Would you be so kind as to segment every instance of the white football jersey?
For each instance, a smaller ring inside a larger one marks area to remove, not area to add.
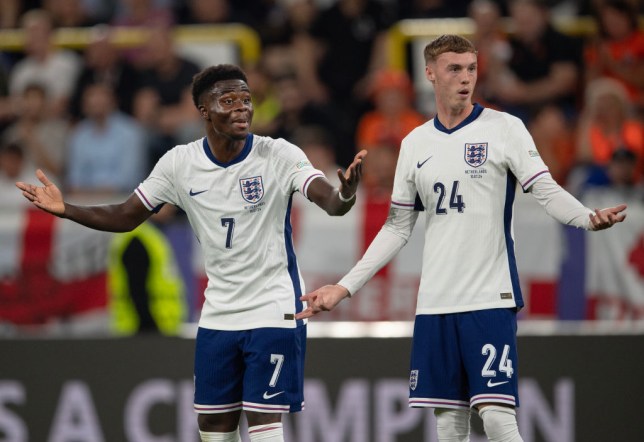
[[[512,222],[513,204],[517,180],[525,192],[537,180],[549,172],[539,155],[531,136],[521,121],[511,115],[475,105],[472,114],[454,129],[447,129],[435,118],[413,130],[402,142],[392,197],[392,208],[426,210],[425,239],[421,277],[416,314],[434,314],[519,306],[523,304],[515,258]]]
[[[202,248],[208,282],[199,325],[205,328],[225,330],[240,330],[264,327],[293,328],[297,325],[293,315],[303,309],[299,298],[305,290],[294,253],[290,222],[291,200],[294,192],[299,191],[306,197],[308,185],[323,173],[314,168],[300,149],[284,140],[250,134],[242,151],[237,158],[226,164],[219,163],[212,154],[206,138],[173,148],[161,158],[147,179],[136,189],[136,193],[149,210],[154,210],[166,202],[180,207],[186,212],[193,230]]]

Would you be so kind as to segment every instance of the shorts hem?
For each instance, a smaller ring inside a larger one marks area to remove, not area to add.
[[[435,398],[409,398],[409,408],[439,408],[462,409],[466,409],[470,408],[470,403],[466,401],[455,400]]]
[[[212,405],[194,404],[193,407],[195,412],[201,414],[215,414],[226,413],[241,410],[242,408],[242,402],[237,402],[237,403],[218,405]]]
[[[304,403],[299,404],[295,405],[286,405],[264,404],[248,402],[244,401],[242,404],[243,411],[249,411],[263,413],[285,413],[298,412],[304,409]]]
[[[472,408],[483,403],[497,403],[511,406],[516,408],[516,399],[513,395],[495,394],[480,394],[472,397],[470,402]]]

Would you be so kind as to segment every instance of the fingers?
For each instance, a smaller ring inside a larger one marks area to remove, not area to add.
[[[40,169],[39,168],[36,172],[36,175],[39,180],[43,185],[48,186],[52,184],[52,183],[47,177],[44,172]]]
[[[311,318],[313,316],[318,313],[314,312],[313,311],[309,306],[308,308],[299,313],[295,313],[295,319],[298,320]]]
[[[612,227],[616,223],[625,221],[626,213],[621,213],[628,207],[624,204],[618,206],[601,210],[599,209],[595,209],[595,213],[589,215],[591,223],[592,230],[603,230]]]

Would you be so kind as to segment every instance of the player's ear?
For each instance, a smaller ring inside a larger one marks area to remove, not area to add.
[[[433,67],[432,65],[428,63],[425,68],[425,74],[428,81],[433,82],[435,81],[435,75]]]
[[[204,105],[200,105],[198,108],[200,114],[203,120],[210,121],[210,118],[207,111],[205,106]]]

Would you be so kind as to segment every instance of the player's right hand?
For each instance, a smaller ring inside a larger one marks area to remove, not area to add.
[[[331,311],[337,304],[350,295],[348,290],[340,285],[336,284],[334,285],[326,285],[310,293],[304,295],[300,297],[300,300],[308,303],[307,308],[295,315],[295,319],[302,319],[309,318],[323,311]]]
[[[49,180],[42,170],[38,169],[35,174],[43,186],[38,186],[22,182],[16,182],[16,186],[21,190],[23,195],[37,207],[48,212],[58,216],[62,216],[65,210],[65,206],[62,194],[56,185]]]

